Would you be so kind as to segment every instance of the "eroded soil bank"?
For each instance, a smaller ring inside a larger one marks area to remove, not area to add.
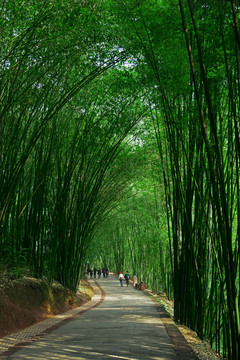
[[[71,291],[62,287],[59,283],[54,283],[50,284],[47,280],[28,277],[24,277],[16,280],[11,280],[0,283],[0,337],[3,337],[11,333],[16,332],[45,319],[64,312],[81,305],[90,300],[94,293],[87,281],[82,281],[80,284],[79,290],[76,295]]]

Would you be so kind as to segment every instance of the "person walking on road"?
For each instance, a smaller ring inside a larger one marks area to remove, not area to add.
[[[127,287],[129,284],[130,275],[128,271],[127,271],[124,277],[126,281]]]
[[[123,287],[123,283],[124,277],[121,271],[120,270],[119,278],[121,287]]]
[[[133,287],[136,288],[138,280],[136,275],[134,275],[132,280],[133,284]]]

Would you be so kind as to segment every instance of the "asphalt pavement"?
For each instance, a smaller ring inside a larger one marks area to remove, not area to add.
[[[56,359],[74,360],[91,359],[102,360],[112,359],[135,360],[178,360],[177,354],[173,345],[160,318],[155,304],[150,297],[146,295],[144,291],[136,290],[130,285],[121,287],[117,278],[109,274],[109,278],[96,279],[99,286],[96,286],[94,279],[90,280],[96,291],[95,298],[84,306],[48,320],[48,324],[43,326],[43,322],[26,329],[31,334],[21,338],[19,331],[20,338],[14,340],[15,335],[9,336],[0,340],[0,359],[7,359],[25,360]],[[12,341],[11,346],[8,344]]]

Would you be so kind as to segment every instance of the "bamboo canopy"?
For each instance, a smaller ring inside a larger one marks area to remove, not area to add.
[[[175,1],[133,0],[119,1],[21,0],[4,0],[0,5],[1,14],[0,33],[1,54],[0,71],[0,264],[9,267],[16,277],[27,274],[59,281],[62,285],[76,291],[87,264],[100,267],[105,266],[116,272],[125,269],[145,282],[150,289],[163,292],[174,301],[174,318],[196,331],[200,337],[208,339],[212,347],[228,359],[238,360],[240,355],[240,308],[239,299],[240,277],[240,187],[239,172],[240,154],[239,121],[240,99],[239,35],[240,2],[232,0],[183,0]]]

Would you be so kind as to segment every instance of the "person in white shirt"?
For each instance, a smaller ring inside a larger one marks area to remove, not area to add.
[[[119,277],[121,288],[123,285],[123,283],[124,277],[121,271],[120,272]]]
[[[134,288],[135,288],[138,282],[137,276],[135,275],[134,275],[132,280]]]

